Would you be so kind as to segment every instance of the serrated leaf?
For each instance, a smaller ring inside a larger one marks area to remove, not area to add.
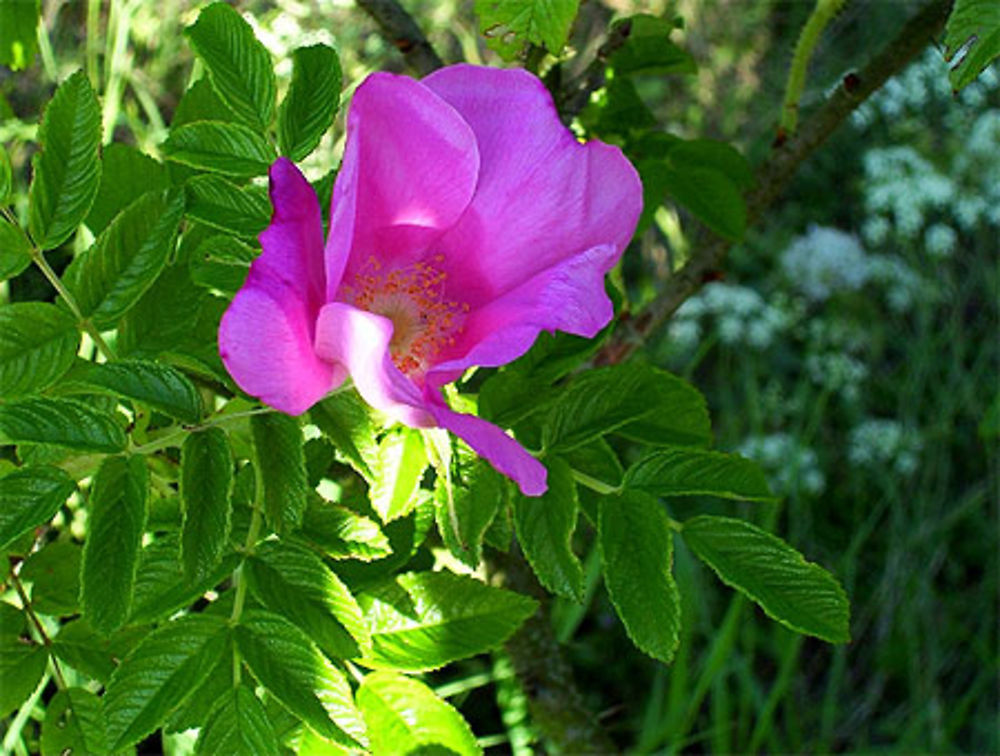
[[[79,618],[62,625],[52,644],[52,651],[60,661],[85,675],[106,685],[118,664],[146,633],[147,628],[126,628],[108,637],[97,633],[84,619]]]
[[[237,647],[257,681],[288,709],[323,737],[350,748],[355,748],[366,740],[363,721],[353,699],[350,686],[343,672],[323,656],[306,635],[288,620],[277,614],[256,610],[246,611],[235,631]]]
[[[393,673],[382,671],[367,675],[357,691],[358,704],[365,718],[371,738],[371,748],[374,753],[411,753],[439,749],[442,753],[467,755],[482,753],[466,720],[449,704],[434,694],[432,690],[419,681]]]
[[[623,45],[614,52],[609,60],[617,75],[626,75],[635,73],[652,74],[694,74],[697,69],[695,62],[689,53],[679,47],[668,38],[675,28],[675,24],[665,19],[650,15],[639,14],[615,23],[630,23],[628,35]]]
[[[123,210],[101,234],[92,247],[73,261],[64,273],[64,282],[74,297],[83,315],[88,318],[99,328],[111,328],[137,302],[163,269],[170,254],[183,212],[183,197],[178,193],[153,191],[144,195]]]
[[[534,600],[509,591],[484,584],[470,577],[441,572],[404,573],[358,595],[358,600],[365,614],[372,636],[373,649],[370,658],[363,661],[370,666],[409,671],[425,671],[490,650],[504,641],[535,611],[537,604]]]
[[[146,521],[149,480],[144,457],[108,457],[102,464],[92,483],[88,504],[88,536],[84,547],[81,580],[81,604],[85,617],[94,628],[107,634],[120,627],[128,616],[131,606],[142,535]]]
[[[268,226],[271,210],[266,194],[251,187],[243,189],[218,176],[205,175],[194,177],[185,184],[186,213],[189,217],[214,228],[244,237],[254,238]]]
[[[616,453],[604,439],[599,439],[583,446],[579,446],[561,456],[569,465],[575,476],[581,475],[596,481],[604,486],[611,488],[617,488],[621,485],[624,474],[624,470]]]
[[[40,0],[0,0],[0,65],[8,66],[14,71],[25,69],[32,64],[37,46],[37,30],[40,12]]]
[[[416,493],[428,462],[420,432],[409,428],[401,428],[397,431],[388,433],[379,444],[376,464],[373,469],[373,478],[369,493],[371,505],[385,524],[408,514],[416,504]]]
[[[31,246],[27,238],[20,228],[13,225],[4,217],[0,216],[0,282],[16,277],[31,264]]]
[[[35,643],[29,636],[25,616],[20,610],[5,602],[0,602],[0,717],[5,717],[20,706],[34,691],[45,672],[47,661],[47,652],[44,646]]]
[[[91,392],[96,389],[134,400],[173,417],[189,423],[197,423],[204,414],[201,399],[196,388],[184,374],[164,363],[144,360],[126,359],[108,363],[78,362],[59,387],[61,391],[85,390]]]
[[[480,30],[487,39],[487,45],[498,53],[506,60],[512,60],[528,44],[543,45],[554,55],[559,55],[568,38],[570,28],[578,10],[579,0],[475,0],[475,11],[479,18]]]
[[[833,643],[849,642],[849,605],[845,593],[834,577],[820,566],[806,561],[800,553],[779,538],[747,522],[737,519],[705,515],[693,518],[683,523],[682,536],[693,552],[713,569],[723,582],[743,593],[762,607],[766,614],[797,632],[815,636]]]
[[[58,691],[48,703],[42,728],[40,744],[42,756],[62,756],[69,753],[107,753],[102,700],[94,693],[84,688],[74,687]]]
[[[626,490],[621,495],[603,498],[599,505],[599,539],[607,591],[629,637],[640,650],[665,663],[671,662],[679,642],[680,618],[680,596],[672,574],[673,538],[664,509],[656,499],[644,493]]]
[[[210,76],[206,75],[193,83],[184,93],[173,115],[170,128],[175,129],[190,123],[205,121],[235,122],[239,120],[236,115],[220,98],[211,82]]]
[[[218,290],[226,294],[233,295],[242,287],[249,272],[250,265],[260,252],[228,235],[216,235],[206,239],[200,244],[190,260],[190,269],[192,280],[199,285]]]
[[[284,533],[300,525],[307,501],[308,485],[303,448],[302,434],[297,420],[286,415],[275,413],[252,415],[250,422],[255,451],[254,460],[260,483],[263,487],[263,497],[264,511],[271,526],[276,532]]]
[[[241,124],[212,121],[201,121],[172,129],[163,147],[165,154],[169,160],[195,168],[240,177],[252,177],[266,174],[270,165],[277,157],[272,147],[259,132]]]
[[[773,501],[777,498],[770,490],[764,473],[755,462],[737,455],[699,449],[667,447],[647,454],[629,469],[624,480],[624,487],[661,497],[703,495],[746,501]]]
[[[711,437],[704,401],[695,389],[674,376],[644,365],[632,363],[593,370],[581,376],[568,386],[549,410],[543,434],[543,445],[548,452],[563,453],[586,444],[606,434],[616,431],[655,443],[707,444]]]
[[[285,616],[305,632],[328,656],[347,659],[359,656],[361,649],[369,647],[371,640],[361,609],[353,595],[335,574],[313,553],[292,543],[271,541],[263,543],[247,561],[244,568],[255,596],[268,608]]]
[[[56,513],[77,487],[71,477],[56,467],[21,467],[0,479],[0,548],[5,547],[25,533],[49,521]]]
[[[292,80],[287,94],[279,109],[278,120],[278,139],[282,154],[287,156],[293,161],[299,161],[309,155],[332,124],[338,108],[341,84],[341,71],[338,56],[333,49],[321,44],[299,48],[292,53],[293,62]]]
[[[13,397],[40,391],[50,385],[69,369],[78,349],[80,338],[76,323],[70,315],[51,304],[39,302],[20,302],[0,306],[0,397]]]
[[[231,495],[233,480],[233,458],[227,435],[222,429],[216,427],[189,434],[182,447],[180,488],[183,516],[181,535],[181,555],[185,576],[192,581],[199,581],[209,576],[220,563],[228,541],[231,528]]]
[[[227,691],[207,718],[207,723],[202,729],[195,746],[195,752],[212,756],[219,754],[251,754],[263,756],[276,755],[280,753],[279,743],[264,706],[247,685],[240,685]]]
[[[139,644],[122,662],[111,678],[104,697],[107,737],[111,750],[117,750],[139,741],[159,727],[206,678],[225,648],[229,629],[223,618],[202,614],[183,616],[156,629]]]
[[[46,443],[80,450],[113,453],[124,450],[127,441],[125,434],[114,415],[101,411],[81,402],[69,399],[45,398],[28,398],[0,404],[0,442],[13,443]]]
[[[71,541],[53,541],[30,555],[23,565],[20,574],[22,581],[32,584],[31,599],[33,610],[43,614],[66,616],[79,612],[80,571],[82,556],[82,547]],[[5,500],[0,492],[0,500]]]
[[[328,503],[319,498],[309,502],[297,535],[312,547],[317,547],[326,555],[335,559],[354,559],[367,562],[387,556],[392,552],[388,538],[374,520],[360,515],[345,507]]]
[[[516,493],[513,500],[515,532],[526,557],[542,585],[554,593],[579,602],[583,599],[583,568],[572,549],[572,534],[575,528],[579,509],[575,483],[569,465],[561,458],[551,457],[546,460],[548,471],[548,489],[541,497],[527,497]]]
[[[503,478],[487,463],[465,447],[460,446],[456,455],[458,463],[450,484],[443,475],[437,478],[435,490],[435,516],[438,529],[446,546],[456,558],[474,569],[478,566],[481,559],[483,538],[504,500],[505,486]]]
[[[956,58],[949,73],[949,79],[954,90],[960,90],[973,81],[994,60],[1000,56],[1000,5],[993,0],[956,0],[946,24],[944,43],[946,47],[945,59],[950,62]]]
[[[222,653],[206,678],[177,710],[170,715],[164,727],[164,732],[182,732],[186,730],[203,728],[211,723],[215,708],[222,699],[231,694],[235,686],[233,681],[235,652],[235,643],[230,632]],[[211,612],[216,613],[222,601],[211,606]],[[226,601],[228,610],[227,614],[231,612],[232,601]],[[234,599],[232,593],[227,593],[225,599]]]
[[[371,410],[355,392],[345,392],[326,398],[312,407],[309,412],[310,418],[333,443],[338,451],[362,476],[371,481],[373,477],[373,468],[377,465],[378,455],[378,447],[375,436],[377,428]]]
[[[78,71],[60,85],[43,114],[38,137],[43,149],[33,159],[33,175],[29,191],[29,229],[36,244],[43,250],[55,248],[72,235],[87,215],[98,190],[101,166],[99,155],[101,139],[101,113],[97,98],[84,71]]]
[[[179,610],[192,604],[230,575],[240,562],[240,556],[232,551],[225,554],[221,562],[212,572],[201,579],[192,581],[185,578],[181,559],[179,539],[176,533],[161,537],[145,546],[140,553],[138,575],[134,589],[133,609],[129,621],[130,625],[155,622],[170,616]]]
[[[707,139],[684,140],[678,139],[671,142],[665,154],[672,165],[681,170],[699,167],[710,168],[724,175],[741,190],[747,190],[753,183],[753,173],[746,159],[738,150],[728,143],[720,141]]]
[[[169,188],[169,180],[165,166],[150,156],[129,145],[119,142],[114,142],[103,149],[101,178],[98,192],[86,218],[86,224],[95,235],[99,235],[110,223],[117,214],[137,198],[148,192],[163,191]]]
[[[167,267],[151,287],[119,323],[117,348],[120,356],[141,356],[151,358],[178,348],[195,330],[199,312],[209,294],[192,282],[186,265],[176,264]]]
[[[252,29],[236,10],[224,2],[216,2],[201,11],[195,24],[184,31],[195,52],[208,70],[216,93],[241,120],[261,132],[266,130],[272,119],[276,94],[275,78],[268,52],[256,38]]]

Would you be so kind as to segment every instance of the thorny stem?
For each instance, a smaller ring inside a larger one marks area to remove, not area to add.
[[[276,412],[271,407],[260,407],[252,410],[218,415],[203,422],[195,425],[186,425],[172,429],[164,435],[149,442],[138,446],[132,447],[130,451],[133,454],[149,454],[175,445],[178,439],[189,433],[203,430],[217,426],[225,425],[230,422],[243,419],[251,416]]]
[[[377,23],[383,36],[400,51],[409,67],[413,72],[422,77],[443,66],[442,61],[415,21],[396,0],[357,0],[357,4]]]

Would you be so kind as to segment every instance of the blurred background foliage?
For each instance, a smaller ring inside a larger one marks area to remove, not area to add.
[[[805,752],[868,750],[998,752],[997,456],[1000,421],[998,306],[1000,215],[1000,76],[995,66],[954,97],[940,49],[930,49],[875,96],[806,164],[785,199],[731,253],[723,279],[704,286],[645,347],[652,360],[693,380],[708,397],[720,448],[737,450],[762,462],[784,500],[779,506],[749,505],[740,513],[780,532],[843,581],[853,606],[852,644],[834,647],[786,631],[717,583],[679,544],[676,569],[687,619],[678,659],[667,668],[635,653],[598,585],[595,545],[579,544],[590,568],[589,606],[557,601],[553,618],[588,702],[621,748],[638,752],[663,750]],[[81,66],[99,83],[106,141],[124,141],[158,157],[166,128],[195,69],[181,32],[197,15],[198,0],[43,1],[44,29],[34,64],[18,74],[0,67],[0,140],[10,151],[23,215],[31,136],[55,82]],[[676,39],[698,62],[694,77],[639,76],[638,93],[662,126],[679,137],[725,139],[756,163],[771,149],[790,52],[812,4],[790,0],[679,0],[674,3],[585,0],[569,44],[584,62],[602,41],[611,18],[640,12],[684,20]],[[346,0],[244,0],[237,3],[277,61],[280,88],[289,85],[291,48],[319,41],[337,46],[344,70],[345,98],[366,73],[378,69],[402,70],[402,61],[363,13]],[[433,683],[467,715],[478,733],[502,732],[497,748],[529,753],[533,732],[506,657],[455,666]],[[861,65],[902,23],[913,3],[853,0],[827,29],[817,50],[801,107],[808,111],[851,68]],[[636,301],[654,296],[658,282],[682,260],[694,225],[686,213],[666,207],[658,214],[624,273]],[[405,2],[445,60],[498,63],[479,35],[472,2]],[[48,292],[31,268],[0,289],[0,300],[39,299]],[[324,175],[339,162],[339,128],[304,166],[312,179]],[[716,504],[683,504],[703,513]]]

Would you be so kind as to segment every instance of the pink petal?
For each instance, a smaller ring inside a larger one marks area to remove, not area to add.
[[[271,197],[274,208],[271,225],[259,236],[263,251],[251,266],[247,279],[222,318],[219,333],[220,354],[227,369],[241,388],[270,406],[289,414],[300,414],[342,382],[345,371],[318,358],[313,351],[313,330],[323,291],[322,228],[318,202],[312,188],[291,162],[281,158],[271,168]]]
[[[551,332],[558,330],[589,338],[595,336],[613,317],[613,306],[604,289],[604,276],[617,260],[619,252],[613,245],[602,245],[561,261],[468,315],[456,339],[456,343],[428,373],[428,384],[438,387],[455,379],[471,366],[493,367],[503,365],[524,354],[531,347],[541,330]]]
[[[479,183],[471,205],[453,229],[434,245],[448,259],[449,295],[460,293],[474,307],[498,297],[565,259],[598,246],[612,245],[619,255],[630,240],[641,209],[642,188],[637,173],[618,148],[596,142],[581,145],[560,122],[549,93],[539,79],[521,70],[502,70],[462,65],[443,68],[424,79],[424,83],[461,113],[476,135],[480,157]]]
[[[435,423],[425,407],[426,402],[415,385],[396,368],[388,352],[393,330],[391,319],[342,303],[336,302],[325,305],[320,312],[316,327],[315,350],[323,359],[343,365],[349,373],[358,391],[367,403],[398,421],[414,427],[430,427]]]
[[[514,480],[525,496],[541,496],[547,489],[547,471],[543,464],[530,454],[514,439],[506,434],[497,426],[473,415],[457,413],[445,406],[443,402],[431,401],[428,407],[437,425],[446,429],[465,440],[476,453],[487,460],[502,474]]]
[[[479,157],[474,134],[456,110],[422,84],[409,78],[378,72],[368,77],[354,94],[348,118],[346,150],[333,192],[331,229],[326,247],[327,299],[334,299],[343,274],[350,278],[374,256],[384,263],[417,259],[426,249],[427,245],[463,213],[475,191],[479,170]]]

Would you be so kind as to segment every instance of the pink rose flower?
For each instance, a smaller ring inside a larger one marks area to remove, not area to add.
[[[280,158],[270,169],[271,224],[260,236],[262,251],[222,320],[219,335],[221,359],[239,386],[271,407],[292,415],[304,412],[350,376],[363,399],[392,418],[413,427],[443,427],[456,434],[531,497],[547,489],[545,467],[502,429],[476,416],[451,411],[440,390],[473,366],[500,367],[526,352],[543,329],[593,337],[614,315],[603,282],[630,240],[641,209],[641,186],[637,173],[618,148],[594,141],[583,145],[561,124],[549,93],[537,77],[523,71],[458,65],[444,68],[420,81],[384,73],[372,74],[355,92],[348,117],[345,153],[333,192],[329,233],[324,244],[320,208],[314,191],[290,160]]]

